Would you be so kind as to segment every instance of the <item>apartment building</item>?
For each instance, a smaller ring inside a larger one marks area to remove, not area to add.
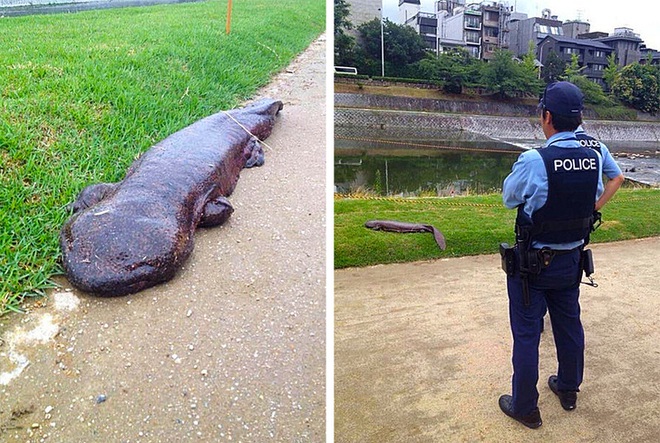
[[[546,64],[550,53],[554,51],[559,57],[567,63],[570,63],[574,54],[578,56],[578,60],[579,66],[584,67],[582,74],[596,83],[604,86],[603,76],[604,70],[608,63],[607,59],[614,50],[613,48],[602,42],[594,40],[579,39],[556,35],[547,35],[538,46],[537,53],[539,59],[541,63]]]
[[[508,6],[498,3],[482,6],[482,47],[481,58],[485,60],[489,60],[493,58],[497,49],[509,49],[509,29],[510,11]]]
[[[399,0],[400,23],[413,27],[422,37],[430,49],[439,53],[449,49],[458,47],[466,49],[473,57],[488,60],[494,57],[495,51],[499,48],[508,48],[508,29],[507,25],[510,13],[509,7],[495,2],[484,4],[471,3],[466,5],[465,0],[442,0],[435,2],[435,12],[422,12],[420,2],[416,0]]]
[[[509,49],[517,56],[522,56],[528,52],[529,48],[529,42],[532,41],[537,47],[542,40],[548,36],[564,36],[562,23],[557,17],[552,15],[549,9],[542,10],[542,17],[522,18],[519,16],[512,17],[509,23],[510,34]]]
[[[632,29],[624,27],[616,28],[613,33],[606,37],[599,38],[596,40],[610,46],[615,51],[618,64],[622,67],[640,61],[642,57],[641,46],[643,41],[638,34],[634,33]]]

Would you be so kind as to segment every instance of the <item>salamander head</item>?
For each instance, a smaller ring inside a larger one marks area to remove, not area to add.
[[[189,254],[192,249],[192,240],[175,224],[163,219],[132,216],[121,210],[104,208],[102,204],[76,214],[63,227],[60,238],[60,242],[63,253],[63,264],[70,282],[82,290],[104,296],[117,296],[136,292],[172,278],[179,265]]]

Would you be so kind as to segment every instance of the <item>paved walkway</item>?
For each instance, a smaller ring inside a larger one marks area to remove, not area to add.
[[[660,288],[657,283],[660,272],[660,236],[643,240],[593,245],[598,289],[582,285],[581,300],[586,339],[586,359],[585,378],[575,411],[565,412],[546,384],[547,377],[556,372],[556,356],[548,317],[540,348],[539,405],[544,423],[539,430],[530,430],[504,415],[497,405],[499,395],[510,392],[512,338],[509,327],[505,275],[500,269],[499,256],[491,255],[335,271],[335,441],[339,443],[430,442],[599,442],[656,442],[660,433],[660,323]]]

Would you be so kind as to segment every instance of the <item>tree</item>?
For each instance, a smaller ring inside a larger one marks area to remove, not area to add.
[[[355,47],[356,45],[355,38],[347,34],[344,30],[350,30],[353,26],[348,17],[350,13],[349,6],[345,0],[334,0],[334,62],[336,66],[353,66],[355,63]]]
[[[418,62],[415,67],[415,72],[418,77],[434,80],[442,83],[442,88],[445,92],[458,94],[462,93],[463,87],[468,84],[475,83],[479,80],[480,74],[480,69],[483,63],[471,56],[465,49],[459,48],[441,53],[438,57],[428,52],[426,58]]]
[[[542,70],[542,78],[545,83],[548,84],[559,80],[564,73],[566,68],[566,63],[559,56],[554,50],[551,50],[546,58],[545,65]]]
[[[524,55],[520,64],[522,85],[524,90],[533,94],[535,93],[539,93],[543,85],[540,79],[540,66],[537,65],[536,52],[536,46],[533,41],[530,41],[528,48],[528,52]]]
[[[612,93],[623,102],[637,109],[654,115],[660,108],[660,75],[657,68],[648,64],[642,65],[638,63],[633,63],[622,68],[615,80],[612,86]]]
[[[577,54],[573,53],[571,56],[571,61],[565,68],[564,74],[562,79],[571,82],[576,77],[582,75],[581,73],[585,68],[585,66],[579,66],[579,58]]]
[[[385,72],[388,77],[406,77],[409,73],[412,64],[424,58],[426,51],[426,46],[421,36],[410,26],[396,24],[386,19],[383,25]],[[360,45],[364,51],[364,56],[369,60],[362,60],[364,68],[369,70],[368,75],[380,75],[380,69],[373,70],[374,65],[380,67],[381,57],[381,24],[379,18],[373,20],[362,24],[358,28],[360,35]]]
[[[577,54],[572,54],[571,63],[566,66],[563,79],[572,83],[579,87],[583,93],[585,103],[588,103],[596,105],[613,105],[613,102],[605,94],[602,88],[582,74],[582,71],[586,68],[580,66]]]
[[[614,52],[607,57],[608,64],[604,70],[603,76],[603,80],[604,80],[610,91],[613,85],[617,78],[619,69],[618,70],[618,65],[616,61],[616,55]]]
[[[500,49],[496,51],[495,56],[485,67],[483,78],[487,88],[497,93],[503,98],[512,97],[529,94],[537,94],[540,85],[536,80],[535,74],[525,70],[518,62],[514,61],[512,53],[509,51]]]
[[[352,29],[352,24],[348,18],[350,14],[350,7],[346,1],[347,0],[334,0],[334,29],[335,35],[338,31],[345,30]]]

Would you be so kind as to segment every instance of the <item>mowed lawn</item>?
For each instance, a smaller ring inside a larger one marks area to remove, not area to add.
[[[439,258],[496,253],[501,242],[515,243],[513,227],[517,212],[504,208],[500,194],[447,198],[380,198],[334,199],[334,268],[356,267],[387,263],[406,262]],[[591,236],[591,243],[616,241],[660,235],[660,224],[657,219],[660,212],[660,189],[621,188],[602,210],[603,222]],[[392,220],[433,225],[445,235],[447,247],[444,251],[440,250],[430,233],[418,233],[406,234],[374,231],[363,227],[366,220]]]
[[[226,35],[227,0],[205,2],[82,12],[74,14],[46,15],[0,19],[0,293],[0,313],[19,309],[20,301],[26,296],[38,295],[52,285],[51,277],[60,272],[59,230],[69,214],[66,207],[87,184],[120,181],[131,162],[141,153],[170,134],[210,114],[235,107],[249,98],[325,30],[325,0],[253,0],[233,3],[231,34]]]

